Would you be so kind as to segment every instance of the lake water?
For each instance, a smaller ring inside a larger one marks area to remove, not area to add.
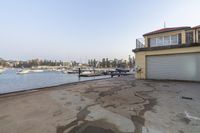
[[[104,78],[108,78],[109,76],[88,77],[83,77],[79,78],[77,74],[64,74],[60,72],[49,72],[35,73],[31,73],[22,75],[16,74],[17,70],[8,69],[2,74],[0,74],[0,94],[5,93],[19,91],[23,90],[27,90],[36,88],[45,87],[63,84],[68,83],[76,82],[81,81],[91,80]]]

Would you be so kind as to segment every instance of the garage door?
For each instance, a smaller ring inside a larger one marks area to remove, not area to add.
[[[150,79],[161,79],[180,80],[199,81],[200,81],[200,53],[192,53],[188,54],[180,54],[170,55],[152,56],[147,56],[147,78]]]

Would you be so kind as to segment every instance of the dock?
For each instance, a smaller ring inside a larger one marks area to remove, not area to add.
[[[112,79],[115,75],[116,76],[120,77],[121,76],[134,75],[134,73],[132,73],[128,70],[124,69],[118,69],[110,71],[100,72],[98,70],[98,73],[95,69],[91,71],[92,70],[88,71],[79,69],[79,73],[78,71],[79,75],[79,77],[90,77],[101,76],[110,75]]]

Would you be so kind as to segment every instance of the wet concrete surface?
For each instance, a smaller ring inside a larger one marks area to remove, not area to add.
[[[99,121],[88,122],[88,121],[83,123],[83,124],[80,125],[75,127],[71,130],[70,129],[69,133],[119,133],[114,125],[111,124],[106,122],[107,121],[101,120],[97,120]]]
[[[181,82],[173,81],[164,81],[136,80],[131,76],[117,78],[93,81],[92,81],[70,85],[59,86],[49,89],[45,89],[24,94],[19,93],[12,96],[5,96],[0,97],[0,133],[70,133],[184,133],[188,132],[192,133],[196,133],[200,131],[200,100],[199,96],[200,92],[200,83]],[[182,99],[182,96],[193,98],[192,100]],[[185,112],[189,114],[187,116]]]
[[[93,126],[89,126],[87,127],[82,131],[80,132],[85,133],[95,133],[93,132],[98,133],[114,133],[112,130],[108,129],[106,129],[98,127]],[[73,132],[72,131],[72,133],[73,133]]]

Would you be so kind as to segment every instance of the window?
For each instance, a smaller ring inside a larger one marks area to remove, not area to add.
[[[150,38],[150,47],[162,46],[169,45],[174,45],[179,44],[179,38],[180,38],[182,37],[178,37],[178,33],[177,35],[168,36],[164,36],[155,38]]]
[[[178,44],[178,35],[172,35],[171,38],[171,45]]]
[[[187,32],[186,35],[186,43],[189,44],[193,43],[193,32]]]
[[[152,47],[156,46],[156,38],[151,38],[150,41],[150,46]]]
[[[164,36],[164,45],[170,45],[170,36]]]
[[[157,38],[156,39],[156,45],[158,46],[162,46],[163,44],[163,37],[159,37]]]

